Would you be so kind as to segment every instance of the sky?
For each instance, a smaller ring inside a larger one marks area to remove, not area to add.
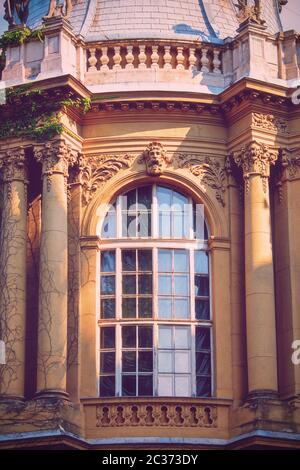
[[[295,29],[296,31],[300,32],[300,0],[289,0],[287,5],[283,9],[282,15],[282,19],[283,25],[285,30]],[[6,28],[7,23],[3,19],[3,13],[4,15],[3,8],[4,0],[0,0],[0,35]]]

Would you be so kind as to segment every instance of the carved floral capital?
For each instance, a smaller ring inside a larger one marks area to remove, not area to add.
[[[3,151],[0,151],[0,173],[1,179],[3,183],[7,183],[8,199],[11,195],[11,184],[14,180],[23,181],[25,185],[28,183],[27,178],[27,171],[26,164],[25,151],[24,147],[20,146],[15,148],[14,148]]]

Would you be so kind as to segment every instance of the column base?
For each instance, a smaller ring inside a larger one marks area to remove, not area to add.
[[[8,404],[14,402],[18,402],[22,403],[25,402],[25,398],[22,396],[13,395],[5,394],[0,394],[0,404],[3,404],[7,403]]]
[[[44,399],[58,399],[66,401],[70,401],[68,393],[63,390],[55,389],[45,389],[36,393],[34,397],[35,400]]]
[[[251,402],[257,400],[257,399],[274,400],[278,400],[279,398],[279,394],[278,392],[274,390],[263,389],[261,390],[256,390],[249,392],[249,393],[245,401],[247,402]]]

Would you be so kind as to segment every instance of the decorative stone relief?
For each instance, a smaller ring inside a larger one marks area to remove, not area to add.
[[[122,169],[125,169],[130,167],[135,157],[127,154],[123,155],[97,155],[85,156],[81,154],[78,158],[78,167],[79,181],[81,182],[83,189],[83,204],[86,205],[90,202],[96,192],[103,183],[111,178]]]
[[[261,16],[261,4],[260,0],[237,0],[236,6],[238,10],[237,17],[240,23],[240,24],[249,23],[260,25],[264,25],[265,21]]]
[[[270,175],[270,166],[275,164],[278,157],[279,150],[257,141],[253,141],[232,154],[234,160],[238,167],[242,168],[245,184],[246,193],[249,193],[249,178],[251,174],[259,174],[262,179],[264,192],[267,192],[268,179]]]
[[[165,426],[172,427],[209,427],[213,428],[217,427],[217,407],[208,405],[200,405],[176,403],[158,403],[150,404],[145,402],[134,404],[127,403],[123,404],[111,404],[98,405],[96,408],[96,427],[117,427],[140,426],[146,426],[161,427]]]
[[[253,113],[252,116],[252,125],[258,128],[269,130],[280,133],[284,134],[288,133],[288,128],[287,121],[281,118],[268,114],[267,115],[259,113]]]
[[[300,177],[300,148],[286,148],[280,150],[280,155],[279,162],[280,164],[276,173],[275,178],[276,186],[278,190],[279,202],[281,203],[283,199],[283,194],[282,187],[283,181],[288,180],[292,180]]]
[[[208,157],[201,158],[200,156],[194,155],[182,154],[177,155],[178,167],[181,168],[186,168],[190,170],[192,174],[199,178],[201,183],[206,184],[210,187],[215,190],[216,194],[216,198],[220,204],[224,207],[225,205],[225,195],[227,178],[226,177],[226,164],[221,163],[219,157],[214,158]]]
[[[50,0],[48,13],[47,14],[43,19],[45,20],[49,19],[53,17],[59,17],[63,16],[67,21],[69,19],[73,8],[72,0],[65,0],[63,4],[62,5],[59,1],[58,5],[56,0]]]
[[[0,153],[0,162],[1,180],[7,184],[7,195],[10,200],[11,197],[11,182],[16,179],[23,180],[26,184],[28,180],[25,180],[26,172],[25,149],[21,146],[16,148],[7,150]]]
[[[166,168],[168,164],[170,164],[172,160],[170,156],[168,156],[166,151],[161,143],[155,141],[151,142],[143,153],[141,159],[139,159],[139,163],[145,162],[148,176],[159,176],[163,173]]]

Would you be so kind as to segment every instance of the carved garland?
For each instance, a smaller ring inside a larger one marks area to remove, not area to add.
[[[253,113],[252,116],[252,125],[255,127],[272,131],[284,134],[288,133],[288,128],[287,121],[283,119],[270,114]]]

